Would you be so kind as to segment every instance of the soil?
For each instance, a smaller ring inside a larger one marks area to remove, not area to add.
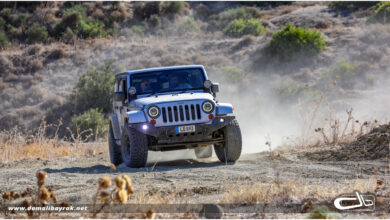
[[[65,158],[50,160],[32,159],[19,161],[7,164],[0,164],[0,191],[23,191],[26,187],[35,188],[36,184],[35,174],[37,170],[45,170],[48,174],[46,185],[56,193],[58,201],[66,201],[72,204],[90,204],[96,192],[99,178],[104,175],[114,177],[120,173],[124,173],[130,176],[132,180],[137,193],[144,193],[145,196],[157,193],[168,194],[173,190],[177,192],[176,196],[177,201],[186,201],[193,204],[218,203],[226,195],[226,190],[231,190],[233,185],[241,181],[250,184],[274,183],[277,175],[278,181],[285,183],[303,180],[307,187],[322,187],[330,192],[338,185],[351,185],[356,184],[357,179],[364,181],[374,178],[379,178],[386,183],[390,182],[389,165],[388,161],[383,159],[354,161],[318,161],[302,157],[302,153],[295,153],[291,151],[279,151],[275,150],[272,155],[268,152],[244,155],[235,163],[224,164],[218,161],[215,157],[201,160],[193,159],[193,153],[189,151],[182,151],[180,155],[176,153],[176,158],[172,158],[173,153],[151,153],[151,159],[147,167],[138,169],[125,167],[122,163],[113,171],[110,167],[108,156],[102,153],[97,156]],[[253,218],[272,217],[305,217],[307,211],[291,213],[283,204],[280,213],[266,213],[261,216],[259,212],[249,213],[225,213],[223,217],[249,217]],[[344,217],[378,216],[380,214],[374,212],[359,214],[355,213],[343,213]],[[301,200],[293,197],[289,199],[301,207],[308,198]],[[311,199],[315,202],[324,203],[323,199],[316,199],[314,193]],[[333,198],[329,198],[326,203],[330,204]],[[160,158],[169,159],[164,161]],[[280,201],[285,204],[286,200]]]
[[[325,161],[323,160],[332,161],[348,160],[359,161],[368,159],[373,160],[384,160],[388,162],[390,145],[389,146],[390,136],[390,123],[388,124],[380,125],[367,134],[361,136],[351,143],[340,147],[338,147],[334,150],[324,150],[315,152],[307,153],[303,156],[314,160],[316,160]]]

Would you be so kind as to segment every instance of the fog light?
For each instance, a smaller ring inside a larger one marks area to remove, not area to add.
[[[220,122],[223,123],[224,121],[223,117],[222,119],[221,117]]]
[[[156,120],[153,119],[149,122],[154,125],[155,123],[156,125]]]
[[[209,119],[213,119],[214,117],[214,115],[213,114],[209,114]]]
[[[148,125],[145,125],[145,123],[142,127],[143,130],[147,130],[148,129]]]

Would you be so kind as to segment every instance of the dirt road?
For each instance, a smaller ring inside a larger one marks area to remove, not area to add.
[[[246,198],[244,194],[235,194],[231,191],[246,186],[260,186],[266,184],[278,184],[279,189],[288,186],[291,192],[285,193],[281,202],[291,201],[300,204],[310,197],[313,201],[332,200],[335,195],[342,193],[349,193],[353,190],[357,190],[374,193],[376,189],[376,180],[379,178],[388,184],[390,177],[388,170],[388,162],[384,160],[367,161],[323,162],[311,161],[301,157],[302,154],[285,151],[275,151],[272,158],[268,152],[243,155],[239,161],[234,164],[226,164],[218,162],[216,158],[204,160],[197,160],[192,158],[192,153],[183,152],[175,157],[183,157],[187,159],[178,159],[172,158],[172,153],[154,153],[148,167],[138,169],[128,168],[121,164],[114,172],[110,168],[107,155],[103,154],[88,157],[66,158],[51,160],[30,159],[6,164],[0,164],[0,191],[22,191],[27,187],[36,188],[35,171],[44,169],[48,174],[46,186],[50,187],[56,194],[58,200],[84,204],[91,203],[96,192],[98,178],[104,175],[115,176],[119,173],[127,173],[132,179],[136,190],[135,199],[140,202],[144,196],[176,194],[170,197],[176,203],[180,202],[201,203],[220,203],[229,202],[235,195],[239,198]],[[164,157],[175,159],[170,161],[160,161]]]

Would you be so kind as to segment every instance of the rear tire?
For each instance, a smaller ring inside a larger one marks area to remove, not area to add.
[[[146,135],[143,134],[137,131],[136,129],[125,126],[125,128],[123,129],[121,141],[122,147],[121,146],[122,153],[122,157],[123,161],[126,165],[126,166],[134,168],[145,167],[147,161],[148,153],[148,143]]]
[[[214,144],[214,149],[216,154],[218,158],[221,162],[234,162],[239,159],[242,149],[242,138],[240,128],[238,122],[234,119],[227,125],[223,128],[224,140],[224,144]]]
[[[121,152],[121,148],[116,142],[113,131],[112,127],[110,127],[109,132],[108,138],[109,150],[110,162],[116,166],[122,163],[123,162]]]
[[[198,147],[194,149],[195,154],[197,159],[210,158],[212,155],[212,145],[208,146]]]

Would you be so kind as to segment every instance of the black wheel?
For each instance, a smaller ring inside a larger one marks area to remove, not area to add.
[[[196,157],[197,158],[201,159],[204,158],[208,158],[212,156],[212,145],[208,146],[204,146],[195,148],[194,150]]]
[[[114,136],[113,130],[110,126],[108,138],[109,150],[110,159],[111,163],[115,165],[116,166],[122,163],[123,162],[121,152],[121,147],[117,144],[116,143]]]
[[[127,126],[123,129],[121,141],[122,158],[125,164],[129,167],[136,168],[143,167],[146,165],[148,154],[148,144],[146,135],[143,134],[139,132],[136,129],[132,128],[128,128]]]
[[[223,128],[224,142],[224,144],[214,144],[214,149],[216,154],[218,158],[221,162],[233,162],[239,159],[240,155],[241,155],[242,145],[242,138],[240,128],[238,124],[237,120],[232,120],[228,125]]]

